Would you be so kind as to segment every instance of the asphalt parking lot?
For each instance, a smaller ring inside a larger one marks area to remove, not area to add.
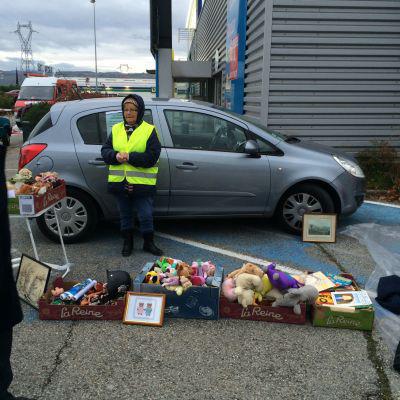
[[[124,325],[117,321],[84,321],[52,322],[39,320],[36,310],[24,305],[24,321],[16,327],[12,359],[15,377],[11,388],[14,394],[43,399],[110,399],[377,399],[400,399],[400,376],[391,368],[392,356],[376,330],[371,333],[340,329],[317,328],[310,325],[295,325],[221,319],[217,321],[166,319],[162,328]],[[348,225],[369,222],[392,226],[400,225],[400,208],[364,204],[354,215],[341,221],[336,244],[319,244],[303,243],[299,238],[285,234],[270,222],[261,220],[216,220],[156,221],[157,242],[169,256],[186,260],[210,260],[222,266],[228,272],[241,266],[244,261],[265,262],[274,261],[294,269],[331,272],[350,271],[363,285],[374,268],[374,263],[366,248],[356,240],[340,233]],[[135,254],[128,258],[120,257],[121,241],[116,224],[105,224],[86,242],[67,246],[68,257],[74,265],[68,277],[79,280],[90,277],[104,282],[106,269],[124,269],[136,275],[145,263],[155,259],[142,251],[139,233],[135,237]],[[33,255],[25,223],[21,218],[11,218],[12,246],[15,252]],[[63,263],[61,246],[44,238],[35,226],[34,234],[41,259],[47,262]],[[12,163],[13,152],[7,162]]]

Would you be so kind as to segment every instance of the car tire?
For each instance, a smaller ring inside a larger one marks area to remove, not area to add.
[[[292,188],[285,193],[282,197],[277,208],[276,218],[283,229],[290,233],[300,235],[302,231],[302,215],[305,213],[319,212],[326,213],[333,213],[335,209],[333,200],[327,191],[319,186],[311,184],[304,184]]]
[[[67,194],[65,198],[44,214],[36,219],[38,227],[43,234],[51,240],[55,242],[60,242],[54,210],[56,210],[62,233],[64,243],[74,243],[79,242],[88,236],[93,231],[97,224],[98,218],[97,207],[93,200],[84,192],[74,188],[67,187]]]

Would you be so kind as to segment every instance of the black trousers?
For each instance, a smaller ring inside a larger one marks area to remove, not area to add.
[[[13,377],[10,360],[12,345],[12,336],[13,328],[11,327],[5,330],[0,330],[0,399],[6,398],[6,393],[12,381]]]

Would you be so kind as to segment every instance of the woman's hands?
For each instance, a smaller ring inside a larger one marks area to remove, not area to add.
[[[128,161],[129,159],[129,154],[125,152],[119,152],[116,154],[116,158],[118,162],[122,164],[123,163]]]

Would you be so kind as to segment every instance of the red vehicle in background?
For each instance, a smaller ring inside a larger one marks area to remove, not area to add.
[[[74,80],[62,79],[55,77],[30,76],[25,79],[21,85],[17,100],[14,106],[14,113],[17,124],[20,122],[21,114],[23,112],[33,104],[44,102],[49,104],[53,104],[59,101],[63,101],[77,99],[79,99],[77,82]]]

